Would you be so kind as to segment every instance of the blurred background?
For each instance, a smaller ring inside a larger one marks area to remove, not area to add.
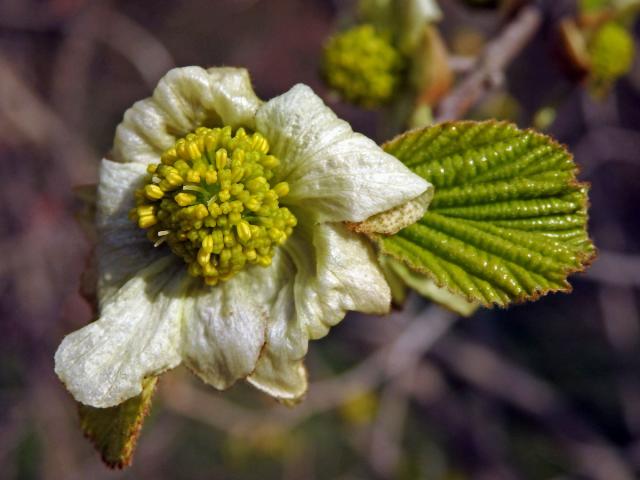
[[[384,318],[352,314],[323,340],[312,343],[307,361],[313,383],[305,402],[291,410],[242,384],[220,394],[179,368],[163,376],[131,468],[120,472],[107,469],[79,429],[75,403],[53,374],[53,353],[64,335],[91,321],[91,310],[79,293],[79,279],[91,247],[75,219],[83,205],[73,194],[74,187],[94,183],[100,157],[110,149],[115,127],[130,104],[149,95],[159,78],[174,65],[231,65],[249,68],[257,94],[266,100],[301,82],[311,85],[355,129],[377,139],[382,114],[341,103],[321,83],[319,68],[323,42],[352,10],[353,2],[321,0],[189,0],[181,1],[0,0],[0,477],[10,479],[449,479],[640,479],[640,326],[638,289],[640,282],[640,64],[636,57],[630,71],[597,95],[563,50],[559,30],[562,20],[575,19],[580,7],[569,0],[536,2],[536,18],[515,41],[500,40],[501,31],[522,21],[518,5],[479,0],[440,0],[444,18],[437,26],[449,50],[449,60],[457,85],[487,66],[487,47],[515,48],[476,85],[478,95],[464,108],[440,114],[464,118],[501,118],[545,130],[569,146],[582,170],[581,179],[592,183],[590,230],[601,255],[589,271],[573,277],[574,293],[549,295],[537,302],[500,310],[481,310],[466,320],[411,294],[403,308]],[[638,25],[628,25],[637,43]]]

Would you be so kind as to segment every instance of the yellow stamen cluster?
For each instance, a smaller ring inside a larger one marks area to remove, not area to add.
[[[324,47],[323,74],[328,85],[338,91],[346,100],[367,107],[375,107],[390,100],[396,92],[401,82],[405,61],[402,55],[390,41],[370,24],[364,24],[337,34],[330,38]]]
[[[289,185],[284,181],[273,186],[269,184],[279,160],[269,153],[268,141],[259,133],[248,134],[242,127],[234,133],[231,127],[209,129],[202,127],[179,140],[161,156],[161,163],[148,165],[148,182],[135,193],[137,206],[131,211],[130,217],[141,228],[146,229],[148,238],[157,246],[166,242],[173,252],[188,264],[188,272],[193,276],[201,276],[209,286],[230,278],[249,264],[270,265],[276,247],[284,243],[298,221],[288,209],[279,206],[279,199],[289,193]]]

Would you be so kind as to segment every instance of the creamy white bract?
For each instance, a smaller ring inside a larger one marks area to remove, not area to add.
[[[97,248],[99,319],[64,338],[55,356],[55,371],[78,402],[97,407],[111,407],[141,393],[141,381],[183,363],[207,383],[221,390],[244,378],[258,388],[280,399],[294,400],[303,395],[308,385],[303,361],[310,339],[320,338],[350,310],[379,314],[388,311],[391,294],[366,239],[346,227],[344,222],[361,222],[374,215],[409,203],[424,211],[432,187],[364,136],[353,132],[347,123],[339,119],[307,86],[297,85],[284,94],[264,103],[254,95],[247,72],[243,69],[186,67],[170,71],[159,83],[152,96],[129,108],[117,129],[112,160],[102,159],[98,189],[97,224],[100,240]],[[273,181],[287,181],[291,192],[280,202],[295,214],[298,223],[289,239],[278,248],[269,267],[253,265],[212,288],[187,274],[184,262],[163,245],[156,247],[127,215],[134,205],[134,192],[146,178],[147,164],[158,162],[160,155],[181,137],[201,126],[228,126],[260,132],[269,141],[271,152],[280,159]]]

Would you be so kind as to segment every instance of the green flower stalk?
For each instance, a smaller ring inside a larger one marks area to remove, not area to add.
[[[55,371],[78,402],[97,408],[113,407],[141,394],[147,381],[182,363],[208,384],[223,390],[242,378],[272,396],[288,401],[298,400],[307,390],[307,377],[303,362],[310,340],[322,337],[351,310],[384,314],[390,306],[390,291],[368,241],[346,224],[359,224],[374,216],[378,225],[390,225],[383,218],[389,210],[396,231],[423,215],[433,186],[337,117],[308,86],[300,85],[265,103],[256,96],[244,69],[187,67],[171,70],[160,82],[151,97],[133,104],[116,130],[112,158],[102,160],[99,178],[97,208],[98,320],[65,337],[55,355]],[[397,215],[408,207],[412,214],[404,220]]]

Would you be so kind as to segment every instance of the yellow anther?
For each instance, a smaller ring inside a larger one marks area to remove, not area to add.
[[[218,140],[217,135],[212,134],[208,134],[205,138],[204,144],[208,154],[210,155],[215,152],[215,151],[218,146]]]
[[[137,210],[137,215],[141,217],[144,216],[154,215],[156,208],[154,205],[142,205],[137,207],[136,212]]]
[[[280,164],[279,160],[275,156],[271,155],[267,155],[263,157],[262,164],[265,168],[272,169],[276,167]]]
[[[172,171],[167,174],[164,179],[168,184],[174,188],[181,186],[184,182],[183,178],[180,176],[178,172]]]
[[[232,166],[236,167],[242,165],[244,162],[245,157],[246,153],[245,150],[239,149],[237,149],[233,151],[232,158]]]
[[[261,205],[260,201],[255,197],[251,197],[245,204],[246,208],[252,211],[256,211],[260,209]]]
[[[241,183],[237,183],[233,185],[232,185],[229,190],[232,196],[238,196],[244,189],[244,185]]]
[[[210,129],[202,127],[178,140],[174,146],[163,153],[160,162],[149,166],[146,184],[134,193],[136,207],[130,213],[130,218],[147,231],[147,237],[156,246],[166,245],[187,264],[189,275],[202,278],[207,285],[213,285],[231,278],[247,265],[269,265],[277,247],[287,239],[296,223],[295,217],[285,208],[278,205],[278,198],[288,193],[288,187],[284,181],[272,188],[269,181],[273,176],[272,169],[279,165],[278,158],[268,154],[268,141],[257,132],[250,135],[240,128],[234,133],[231,127]]]
[[[181,139],[176,142],[175,147],[176,152],[178,157],[179,157],[185,160],[189,160],[190,159],[189,154],[187,148],[185,139]]]
[[[285,234],[280,229],[276,228],[272,228],[270,229],[269,230],[269,237],[275,242],[279,242],[282,237]]]
[[[290,190],[287,182],[280,182],[273,187],[273,191],[278,195],[276,196],[281,197],[287,196]]]
[[[187,182],[194,183],[199,183],[201,179],[199,174],[196,170],[192,169],[191,169],[186,173],[186,178]]]
[[[205,276],[216,277],[218,276],[218,271],[211,263],[207,263],[207,264],[202,266],[203,273]]]
[[[224,248],[221,252],[219,256],[220,258],[220,263],[223,265],[227,264],[231,258],[232,255],[231,250],[227,249],[229,248]]]
[[[174,170],[175,171],[181,175],[185,175],[190,169],[190,163],[184,160],[180,159],[174,162],[172,166]]]
[[[209,210],[211,216],[215,218],[222,214],[222,211],[219,205],[214,201],[213,202],[209,202],[208,206],[208,210]]]
[[[190,142],[187,147],[187,149],[189,156],[192,161],[195,161],[201,158],[201,153],[196,142]]]
[[[213,239],[211,235],[206,235],[204,239],[202,241],[202,247],[200,248],[204,249],[209,252],[212,252],[214,244]]]
[[[160,199],[164,196],[164,192],[161,188],[154,184],[147,184],[144,189],[144,192],[147,198],[154,201]]]
[[[145,229],[150,227],[156,224],[158,220],[156,216],[152,215],[143,215],[145,216],[140,216],[138,219],[138,226],[141,228]]]
[[[224,149],[220,149],[216,152],[215,159],[215,164],[217,169],[219,170],[223,169],[226,166],[228,159],[227,151]]]
[[[257,133],[253,135],[252,141],[252,145],[254,149],[254,150],[258,151],[262,153],[267,153],[269,149],[269,146],[267,140],[263,136],[258,133]]]
[[[226,231],[223,236],[225,247],[231,247],[235,245],[236,241],[234,235],[230,231]]]
[[[212,169],[208,169],[205,174],[205,181],[208,185],[212,185],[216,183],[218,178],[217,172],[216,171]]]
[[[257,259],[257,263],[262,266],[266,267],[270,265],[272,261],[272,257],[268,255],[259,255]]]
[[[231,225],[237,225],[241,220],[241,213],[234,211],[233,211],[229,213],[228,218]]]
[[[231,195],[229,191],[230,190],[225,189],[220,191],[218,197],[222,202],[226,202],[230,199]]]
[[[172,165],[176,160],[178,157],[177,153],[175,149],[176,148],[171,148],[163,153],[161,157],[161,163],[168,165]]]
[[[203,248],[200,248],[200,249],[197,256],[197,260],[200,265],[206,265],[210,262],[211,252],[208,251]]]
[[[265,178],[263,177],[257,177],[250,180],[246,183],[246,187],[249,191],[254,192],[256,192],[262,190],[267,182]]]
[[[174,198],[175,201],[179,206],[184,207],[192,205],[196,202],[197,199],[195,195],[183,192],[179,192],[181,193],[176,194]]]
[[[232,169],[231,180],[233,183],[237,182],[241,180],[245,173],[245,169],[241,167],[235,167]]]
[[[224,247],[223,239],[223,235],[222,231],[218,230],[214,230],[211,234],[212,242],[212,252],[216,254],[220,254],[220,253]]]
[[[208,217],[209,216],[209,212],[206,206],[202,204],[198,204],[195,209],[194,211],[194,215],[198,220],[202,220]]]
[[[240,221],[236,226],[237,233],[239,238],[241,242],[246,243],[251,239],[251,230],[248,221]]]

